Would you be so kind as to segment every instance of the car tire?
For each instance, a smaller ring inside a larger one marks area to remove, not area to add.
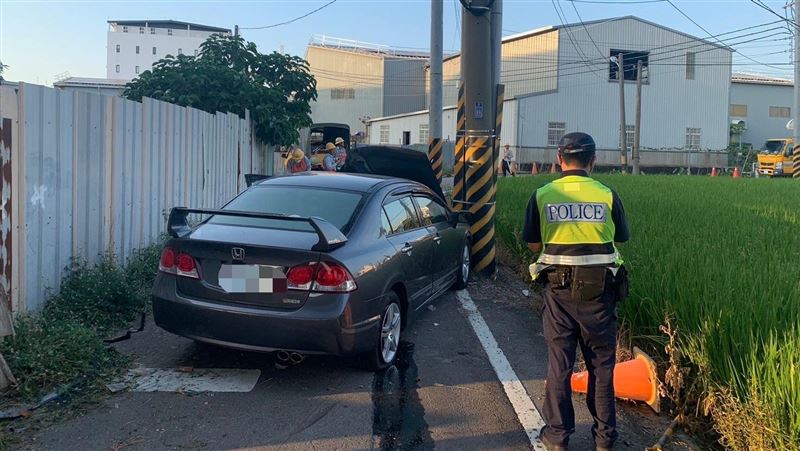
[[[400,335],[403,321],[402,316],[403,312],[399,298],[396,293],[390,292],[386,297],[386,303],[380,320],[376,338],[376,342],[372,351],[367,352],[364,356],[364,365],[368,370],[375,371],[380,371],[394,364],[399,351],[400,339]]]
[[[459,263],[456,280],[451,289],[458,290],[464,289],[467,287],[471,273],[471,249],[469,241],[466,241],[462,250],[462,254]]]

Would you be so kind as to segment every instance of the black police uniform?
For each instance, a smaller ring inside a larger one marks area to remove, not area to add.
[[[616,354],[617,321],[616,304],[628,287],[624,268],[612,272],[603,266],[599,267],[600,289],[585,298],[579,289],[597,282],[584,279],[598,273],[598,268],[549,264],[537,280],[544,283],[544,305],[542,315],[544,335],[548,345],[548,372],[543,414],[546,426],[542,433],[543,440],[554,447],[567,447],[570,434],[574,432],[575,424],[570,382],[576,357],[576,349],[579,344],[590,375],[587,396],[587,406],[594,419],[592,434],[598,448],[612,448],[617,438],[613,377]],[[549,257],[569,262],[572,258],[605,252],[617,252],[612,243],[628,241],[629,232],[622,203],[616,193],[611,191],[611,216],[614,226],[613,242],[597,244],[577,243],[544,245],[543,256],[549,253],[560,254]],[[553,208],[537,204],[537,192],[533,193],[528,206],[522,238],[529,243],[543,243],[541,208]],[[583,181],[598,185],[585,171],[563,171],[562,181]],[[588,135],[573,133],[565,136],[559,150],[570,146],[570,137],[586,144],[594,151],[594,142]],[[575,193],[575,202],[581,202],[580,193]]]

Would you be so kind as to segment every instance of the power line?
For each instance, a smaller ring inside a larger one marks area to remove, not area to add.
[[[290,20],[270,25],[258,27],[240,27],[239,30],[258,30],[267,29],[290,24],[309,16],[329,6],[338,0],[332,0],[327,3],[303,15]]]
[[[605,0],[607,1],[599,0],[566,0],[575,3],[579,3],[602,4],[638,4],[657,3],[661,3],[667,0],[632,0],[628,1],[622,0]]]
[[[597,44],[592,37],[578,10],[576,5],[574,1],[569,0],[582,26],[585,31],[587,36],[591,41],[595,48],[601,56],[601,57],[605,57],[604,53],[602,52]]]
[[[672,0],[665,0],[668,4],[696,26],[706,33],[710,36],[714,36],[709,31],[698,23],[682,10],[675,5]],[[737,51],[741,55],[745,58],[759,64],[769,67],[776,67],[761,62],[751,58],[748,56]],[[722,43],[722,42],[717,39],[718,42]]]
[[[565,30],[566,33],[572,45],[575,50],[584,61],[584,64],[589,68],[588,58],[573,39],[571,30]],[[560,8],[560,2],[556,2],[556,0],[551,0],[556,13],[562,25],[565,26],[567,21],[566,18],[566,13],[562,19],[563,9]],[[601,77],[593,72],[594,75],[600,78]]]

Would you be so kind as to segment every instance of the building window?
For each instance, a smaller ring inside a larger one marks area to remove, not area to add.
[[[629,81],[637,81],[637,67],[638,61],[642,61],[642,79],[644,83],[648,80],[649,66],[649,52],[644,52],[627,50],[611,49],[610,54],[611,60],[609,64],[609,81],[618,81],[618,68],[617,58],[620,53],[623,57],[623,64],[624,80]]]
[[[686,128],[686,150],[700,150],[701,146],[701,128]]]
[[[354,99],[355,95],[354,94],[354,88],[332,88],[331,91],[331,99],[334,100],[350,99]]]
[[[547,147],[557,147],[566,130],[566,124],[563,122],[548,122],[547,139]]]
[[[746,105],[735,104],[731,104],[730,107],[730,116],[737,117],[747,117],[748,110]]]
[[[152,47],[152,54],[155,55],[156,55],[157,51],[157,49],[154,45],[154,47]]]
[[[419,143],[424,144],[428,144],[429,140],[429,124],[425,123],[427,124],[419,124]]]
[[[167,34],[170,36],[172,36],[172,29],[167,29]]]
[[[777,118],[787,118],[791,117],[791,111],[790,107],[786,107],[770,106],[769,109],[769,116]]]
[[[686,52],[686,80],[695,80],[696,62],[696,52]]]
[[[121,47],[118,43],[116,46],[116,53],[120,53],[121,49]]]
[[[116,65],[115,69],[116,73],[120,73],[120,65]]]
[[[136,54],[140,54],[140,46],[137,45],[135,48],[135,52]]]
[[[150,30],[150,34],[155,34],[155,30],[156,32],[155,28],[152,28],[151,26]]]
[[[123,26],[123,33],[128,33],[128,26]]]
[[[135,67],[135,73],[138,74],[139,74],[140,70],[140,68],[137,64]]]
[[[380,125],[380,129],[379,142],[381,144],[388,144],[389,142],[390,126],[388,125]]]
[[[139,32],[140,34],[144,34],[145,28],[143,27],[139,27]]]
[[[634,145],[635,130],[635,126],[633,125],[626,125],[625,128],[625,138],[626,142],[625,144],[627,149],[632,149]]]

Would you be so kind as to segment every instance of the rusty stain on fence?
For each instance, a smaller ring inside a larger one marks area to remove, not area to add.
[[[12,267],[11,261],[12,253],[12,237],[11,228],[12,206],[11,193],[12,179],[11,160],[12,120],[8,118],[0,118],[0,176],[2,180],[0,184],[0,287],[3,293],[11,293]],[[6,307],[10,310],[12,306],[10,296],[5,296]]]

